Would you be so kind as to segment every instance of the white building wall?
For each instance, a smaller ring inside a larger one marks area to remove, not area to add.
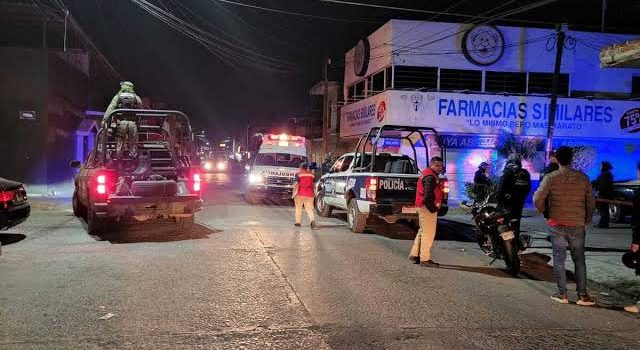
[[[348,51],[345,56],[344,87],[348,87],[361,80],[365,77],[377,72],[391,65],[391,54],[392,48],[391,44],[392,34],[392,21],[389,21],[373,33],[367,37],[370,45],[370,57],[368,69],[365,75],[361,77],[356,75],[353,60],[355,47]],[[346,99],[346,89],[345,91],[345,101]]]
[[[450,69],[460,69],[515,72],[553,72],[555,59],[555,30],[534,28],[498,26],[504,38],[505,46],[503,55],[498,62],[489,66],[478,66],[468,61],[461,51],[461,43],[465,30],[471,27],[467,24],[438,22],[426,22],[403,20],[391,20],[377,30],[368,37],[371,47],[369,67],[365,77],[393,64],[397,65],[435,67]],[[632,76],[640,76],[640,69],[624,69],[600,68],[598,48],[625,41],[639,38],[638,36],[574,31],[569,30],[560,72],[570,74],[570,90],[630,93]],[[353,48],[345,54],[345,95],[348,87],[364,78],[355,76],[353,64]]]

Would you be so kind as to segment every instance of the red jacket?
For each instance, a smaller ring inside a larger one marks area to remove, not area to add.
[[[442,203],[444,195],[444,191],[443,184],[440,180],[438,174],[430,168],[426,168],[420,175],[418,180],[415,201],[416,208],[424,206],[433,213],[439,209]]]
[[[296,175],[295,182],[298,182],[298,190],[297,195],[303,197],[309,197],[314,198],[314,180],[315,178],[313,173],[305,170],[300,170]]]

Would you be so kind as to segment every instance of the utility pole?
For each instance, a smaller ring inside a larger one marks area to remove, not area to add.
[[[560,24],[557,28],[556,43],[556,55],[554,71],[552,82],[552,91],[551,102],[549,112],[547,136],[547,141],[545,151],[545,158],[548,162],[550,153],[552,150],[552,142],[554,130],[555,117],[557,108],[558,88],[561,64],[564,45],[565,35]]]
[[[607,0],[602,0],[602,7],[601,26],[601,31],[604,32],[605,30],[605,17],[607,5]]]
[[[324,77],[323,88],[323,126],[322,141],[323,159],[328,153],[328,146],[329,126],[330,110],[329,105],[328,90],[328,67],[331,63],[331,59],[327,57],[324,62],[324,68],[323,73]]]

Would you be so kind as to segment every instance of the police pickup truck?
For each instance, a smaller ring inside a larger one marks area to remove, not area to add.
[[[315,207],[320,216],[329,217],[334,209],[347,210],[347,225],[352,232],[361,233],[377,217],[391,224],[401,219],[417,221],[418,217],[415,199],[418,178],[421,171],[428,166],[428,160],[435,155],[445,159],[445,149],[439,134],[432,128],[385,125],[386,126],[372,128],[368,134],[360,139],[354,152],[345,154],[338,158],[327,174],[323,175],[316,184],[315,193]],[[445,182],[445,197],[439,215],[445,215],[448,209],[448,184],[446,178],[442,177]]]

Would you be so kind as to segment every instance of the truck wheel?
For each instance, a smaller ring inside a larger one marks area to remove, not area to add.
[[[347,223],[348,227],[352,232],[357,233],[363,233],[366,227],[367,215],[362,214],[359,210],[356,199],[355,198],[351,199],[348,205],[347,216]]]
[[[258,199],[255,193],[250,191],[247,191],[245,194],[245,199],[247,203],[252,204],[256,204],[258,203]]]
[[[106,233],[107,229],[108,219],[98,217],[94,210],[88,210],[87,220],[88,232],[91,235],[100,235]]]
[[[77,196],[77,192],[74,190],[73,196],[72,199],[72,204],[73,214],[77,217],[84,217],[86,214],[86,209],[80,202]]]
[[[333,207],[329,205],[328,206],[324,200],[324,191],[320,191],[316,197],[315,198],[315,209],[319,216],[324,217],[330,217],[332,213]]]
[[[184,233],[189,232],[192,230],[194,223],[194,216],[192,215],[188,217],[176,217],[175,219],[178,226],[178,232],[180,233]]]
[[[620,223],[624,221],[624,207],[618,204],[609,204],[608,210],[609,210],[610,219],[609,221],[613,223]]]

